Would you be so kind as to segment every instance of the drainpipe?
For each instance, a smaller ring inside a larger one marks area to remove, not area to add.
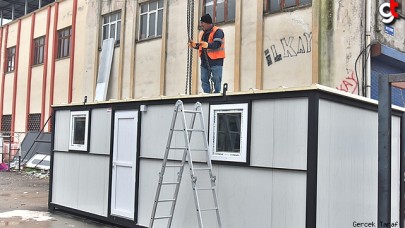
[[[365,17],[366,25],[366,41],[365,45],[366,49],[371,49],[371,47],[369,47],[371,43],[371,10],[372,12],[371,5],[371,0],[366,0],[366,19]],[[366,76],[366,80],[365,84],[366,88],[366,92],[365,96],[369,98],[371,97],[371,51],[367,52],[367,50],[365,50],[366,58],[366,70],[365,72]]]

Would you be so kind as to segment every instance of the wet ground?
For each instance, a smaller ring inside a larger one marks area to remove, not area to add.
[[[0,227],[24,228],[28,227],[33,228],[61,228],[65,227],[86,228],[115,227],[93,221],[58,211],[54,213],[49,213],[47,208],[49,187],[49,178],[46,173],[34,172],[0,172]]]

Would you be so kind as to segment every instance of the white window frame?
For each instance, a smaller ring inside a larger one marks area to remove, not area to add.
[[[158,26],[162,26],[161,30],[163,30],[163,24],[159,24],[158,17],[159,11],[162,11],[162,16],[163,14],[164,4],[163,2],[161,7],[159,7],[159,0],[153,0],[155,1],[151,1],[140,4],[139,9],[139,31],[138,36],[139,40],[142,40],[156,37],[160,37],[163,35],[161,34],[157,35],[158,30]],[[141,33],[142,29],[141,19],[143,15],[147,15],[146,30],[146,37],[141,37]],[[151,32],[149,27],[150,15],[152,14],[155,13],[155,31],[153,31],[153,35],[151,35]],[[157,6],[155,10],[150,10],[150,4],[157,2]],[[147,11],[142,13],[142,8],[143,4],[148,6],[148,10]]]
[[[115,39],[116,43],[119,43],[120,42],[121,34],[121,24],[122,16],[121,11],[117,11],[117,12],[110,13],[103,16],[102,23],[103,21],[102,30],[102,40],[113,38]],[[111,31],[111,26],[115,25],[115,29],[114,31],[115,33],[112,38],[110,33]],[[106,26],[107,28],[107,37],[104,37],[104,30]],[[116,20],[112,21],[111,22],[111,18],[112,16],[116,16]],[[106,23],[104,22],[106,18],[108,18],[108,22]],[[116,38],[119,37],[119,39]],[[119,20],[118,18],[119,15]]]
[[[211,160],[221,161],[238,162],[247,163],[247,140],[248,118],[248,106],[247,102],[242,104],[235,104],[213,105],[210,106],[210,119],[209,144],[211,155]],[[217,113],[241,113],[241,120],[240,127],[241,125],[240,134],[240,153],[234,153],[221,151],[217,151],[217,145],[216,141],[217,137]]]
[[[83,151],[87,151],[88,149],[88,140],[89,120],[89,111],[72,111],[70,117],[70,127],[69,146],[69,150]],[[82,144],[74,144],[73,141],[74,137],[73,137],[75,132],[74,125],[74,119],[78,117],[85,117],[85,128],[84,143]]]

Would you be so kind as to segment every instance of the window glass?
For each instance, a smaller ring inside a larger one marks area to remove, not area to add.
[[[148,6],[148,4],[145,4],[141,5],[141,13],[149,12],[148,11],[149,4]]]
[[[102,39],[114,38],[118,44],[120,39],[121,25],[121,12],[114,12],[103,16],[104,20],[103,19],[104,22],[102,28],[103,32],[102,33]]]
[[[270,12],[275,12],[280,10],[281,9],[280,4],[280,0],[270,0]]]
[[[149,27],[149,37],[151,37],[155,36],[155,26],[156,20],[155,22],[156,18],[156,13],[152,13],[150,14]]]
[[[225,152],[240,153],[240,145],[241,117],[241,113],[218,113],[217,117],[218,119],[217,126],[217,150],[220,151]]]
[[[214,14],[214,1],[212,0],[206,0],[205,3],[206,1],[204,9],[205,14],[210,14],[212,18]]]
[[[71,27],[60,30],[58,33],[58,58],[68,57],[70,54],[70,45],[71,31]]]
[[[15,61],[15,57],[16,47],[14,46],[15,47],[11,47],[7,49],[7,72],[11,72],[14,71]]]
[[[217,12],[216,15],[216,23],[223,22],[224,22],[225,18],[224,10],[225,8],[225,4],[224,0],[217,0],[216,11]]]
[[[79,116],[81,117],[75,117],[74,120],[74,129],[73,140],[73,144],[79,144],[84,145],[85,135],[86,117]]]
[[[140,40],[145,39],[152,37],[161,36],[162,32],[163,20],[163,2],[164,1],[161,0],[157,1],[152,1],[145,3],[141,4],[140,20],[139,37]]]
[[[141,18],[140,22],[141,24],[140,39],[148,38],[147,37],[147,15],[142,15]]]
[[[277,0],[267,0],[267,4],[268,4],[266,8],[266,12],[268,12],[272,13],[280,11],[286,8],[295,7],[304,5],[308,5],[312,3],[312,0],[298,0],[300,1],[294,0],[283,0],[285,1]]]
[[[149,11],[152,11],[157,9],[157,1],[149,3]]]
[[[300,5],[304,5],[309,4],[313,1],[309,0],[300,0]]]
[[[285,8],[296,6],[296,0],[284,0],[285,6]]]
[[[247,162],[247,144],[248,104],[228,104],[224,105],[210,105],[210,121],[209,142],[212,160],[239,162]]]
[[[228,16],[227,20],[235,20],[235,17],[236,5],[234,0],[229,0],[228,3]]]
[[[89,111],[72,111],[71,113],[70,124],[70,133],[69,146],[69,150],[73,150],[86,151],[88,150],[87,144],[88,146],[88,138],[89,116]]]
[[[159,10],[158,13],[158,22],[157,20],[158,25],[163,23],[163,10]],[[158,26],[157,29],[157,35],[159,35],[157,36],[162,35],[162,26]]]

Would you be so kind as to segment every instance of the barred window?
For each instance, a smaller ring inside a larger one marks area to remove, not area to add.
[[[33,65],[35,65],[42,64],[44,61],[44,52],[45,40],[45,36],[41,36],[43,37],[36,38],[34,41],[34,60]]]
[[[150,38],[157,37],[162,35],[163,15],[163,0],[158,0],[160,1],[151,1],[140,5],[140,23],[139,38],[140,40]]]
[[[41,118],[41,114],[37,113],[35,114],[29,114],[28,119],[28,129],[26,130],[34,132],[39,132],[41,128],[40,126]]]
[[[103,40],[111,38],[114,38],[117,44],[120,40],[121,24],[121,12],[115,12],[107,15],[103,16],[103,28],[102,26],[103,31],[102,32],[103,36]]]
[[[10,72],[14,71],[15,65],[15,61],[16,47],[14,46],[15,47],[11,47],[7,49],[7,71],[5,72]]]
[[[10,135],[10,133],[9,133],[11,130],[12,115],[4,115],[2,116],[1,127],[1,132],[2,130],[3,134],[4,135]],[[3,132],[7,132],[8,133],[5,133]]]
[[[57,58],[60,58],[69,57],[70,55],[71,29],[71,27],[69,27],[58,31],[58,54]]]
[[[310,5],[312,2],[312,0],[269,0],[265,1],[265,12],[272,13],[278,12],[283,10],[286,9],[294,7],[306,5]]]
[[[235,16],[236,8],[235,0],[203,0],[203,14],[210,14],[213,19],[214,24],[215,23],[226,22],[235,20]]]

